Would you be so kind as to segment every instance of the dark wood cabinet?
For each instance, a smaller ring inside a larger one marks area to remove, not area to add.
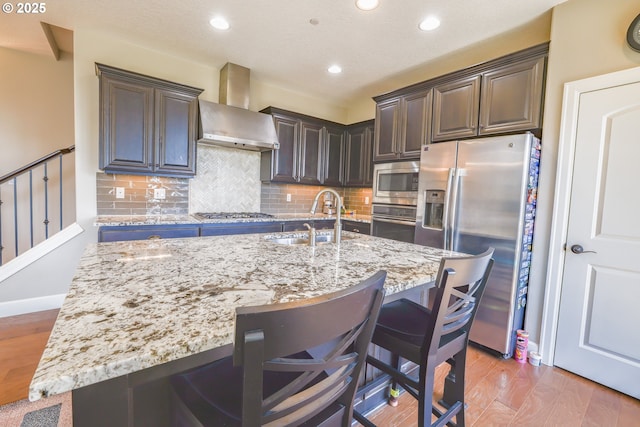
[[[370,224],[365,222],[353,221],[344,219],[342,222],[342,230],[347,231],[354,232],[363,234],[370,235]]]
[[[196,224],[189,224],[185,225],[147,225],[125,226],[100,226],[98,234],[98,242],[104,242],[121,241],[140,240],[164,238],[172,238],[195,237],[199,236],[200,232],[200,227]]]
[[[301,231],[309,231],[304,224],[308,224],[317,230],[326,229],[334,229],[335,219],[318,219],[320,220],[297,221],[287,221],[282,224],[282,232]]]
[[[400,98],[387,100],[376,105],[375,126],[374,149],[373,161],[384,161],[397,159],[397,151],[399,135],[398,134],[398,119],[400,112]]]
[[[344,185],[350,187],[371,187],[373,178],[372,156],[373,150],[373,138],[374,126],[373,121],[366,121],[349,126],[347,130],[347,135],[345,145],[345,172]]]
[[[190,177],[195,175],[196,161],[197,97],[203,90],[150,77],[96,63],[96,69],[100,79],[100,168],[109,173],[119,173]]]
[[[375,162],[419,158],[421,145],[426,143],[521,131],[539,132],[541,128],[546,63],[548,52],[548,42],[537,46],[404,88],[373,98],[377,102],[374,157]]]
[[[323,177],[323,185],[332,186],[342,186],[344,182],[344,162],[345,132],[344,127],[330,126],[325,126],[325,132],[324,163],[323,168],[324,172]]]
[[[262,181],[332,186],[342,186],[346,185],[371,186],[371,137],[364,133],[362,141],[366,146],[359,143],[355,149],[349,149],[349,130],[353,127],[271,107],[260,111],[272,115],[275,123],[281,149],[261,153],[261,177]],[[349,172],[348,161],[358,164],[358,178],[347,182]],[[372,129],[374,121],[369,121],[362,128],[363,133],[366,128]]]
[[[433,112],[432,141],[448,140],[473,136],[477,135],[481,76],[473,76],[434,87]]]
[[[432,97],[431,90],[424,90],[390,99],[378,104],[376,110],[376,120],[374,150],[374,162],[389,161],[403,159],[419,159],[421,146],[427,143],[427,134],[430,129]]]
[[[288,183],[295,183],[319,185],[324,180],[325,132],[321,123],[287,111],[270,107],[261,111],[273,116],[280,145],[278,150],[268,151],[261,153],[261,179],[265,181]]]
[[[306,184],[321,184],[324,178],[322,167],[324,154],[324,143],[323,138],[324,134],[323,125],[301,121],[301,136],[299,145],[298,182]]]
[[[541,127],[545,63],[546,57],[541,57],[530,60],[512,64],[484,73],[482,77],[482,91],[480,104],[479,135],[491,134],[523,130],[536,129]]]

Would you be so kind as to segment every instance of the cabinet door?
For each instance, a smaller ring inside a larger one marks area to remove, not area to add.
[[[132,82],[116,80],[103,74],[101,81],[101,140],[100,167],[108,172],[150,173],[153,169],[153,104],[154,96],[153,89],[147,86],[138,85]]]
[[[196,97],[190,96],[167,90],[156,90],[155,97],[156,111],[155,115],[156,129],[155,171],[160,174],[167,173],[174,175],[180,175],[193,176],[196,171],[196,134],[195,123],[197,123],[197,104]]]
[[[438,141],[469,137],[477,135],[477,130],[479,107],[480,83],[481,76],[473,76],[464,79],[434,87],[432,141]]]
[[[365,177],[365,166],[362,154],[367,150],[367,142],[366,127],[358,127],[349,130],[347,136],[345,154],[345,161],[346,165],[344,186],[363,186]]]
[[[324,163],[323,184],[333,186],[342,186],[343,184],[342,174],[343,168],[343,154],[345,134],[344,130],[341,128],[337,128],[326,126],[324,133]]]
[[[374,125],[372,124],[365,128],[365,142],[362,149],[363,177],[364,176],[363,186],[368,187],[372,187],[373,183],[373,157]]]
[[[273,115],[280,145],[280,149],[271,151],[271,181],[276,182],[282,182],[295,183],[298,169],[298,143],[300,124],[299,120],[291,119],[283,116]]]
[[[321,184],[322,160],[323,151],[322,140],[323,126],[316,124],[301,122],[301,128],[300,151],[299,157],[298,180],[300,183],[311,184]]]
[[[399,153],[401,158],[408,159],[419,159],[422,145],[427,144],[427,137],[431,119],[431,104],[432,102],[431,91],[423,91],[415,94],[408,95],[403,98],[402,107],[401,124],[400,148]]]
[[[528,130],[540,128],[541,122],[542,99],[544,76],[545,57],[503,67],[484,74],[482,78],[482,94],[480,106],[480,116],[479,131],[480,135],[522,130]]]
[[[161,238],[174,238],[195,237],[199,237],[199,227],[195,225],[161,225],[157,226],[104,226],[99,228],[98,239],[99,242],[125,241]]]
[[[393,160],[397,158],[398,142],[398,122],[400,110],[400,98],[395,98],[377,104],[375,122],[374,155],[374,161],[378,161]]]

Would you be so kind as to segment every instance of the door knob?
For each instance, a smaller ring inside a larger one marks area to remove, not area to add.
[[[575,244],[577,245],[572,245],[570,249],[574,254],[593,253],[597,253],[594,251],[585,251],[583,247],[580,245]]]

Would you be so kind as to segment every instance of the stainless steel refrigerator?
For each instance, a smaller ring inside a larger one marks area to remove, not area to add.
[[[470,340],[509,357],[513,354],[516,331],[522,328],[526,301],[536,201],[540,150],[540,141],[529,133],[431,144],[423,146],[420,164],[415,239],[414,243],[476,255],[494,246],[494,266],[471,331]]]

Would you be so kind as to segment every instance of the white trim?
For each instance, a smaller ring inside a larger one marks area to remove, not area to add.
[[[74,223],[20,255],[0,267],[0,285],[5,280],[28,266],[39,259],[56,249],[83,232],[84,230],[80,225]]]
[[[60,308],[64,301],[66,294],[59,294],[55,295],[52,295],[27,299],[18,300],[0,303],[0,318],[53,309]]]
[[[547,274],[539,345],[543,363],[547,365],[553,365],[555,350],[557,328],[564,263],[564,246],[566,242],[573,170],[579,105],[581,95],[588,92],[633,83],[640,81],[640,67],[567,83],[564,86],[562,114],[559,139],[556,183],[549,249]]]

